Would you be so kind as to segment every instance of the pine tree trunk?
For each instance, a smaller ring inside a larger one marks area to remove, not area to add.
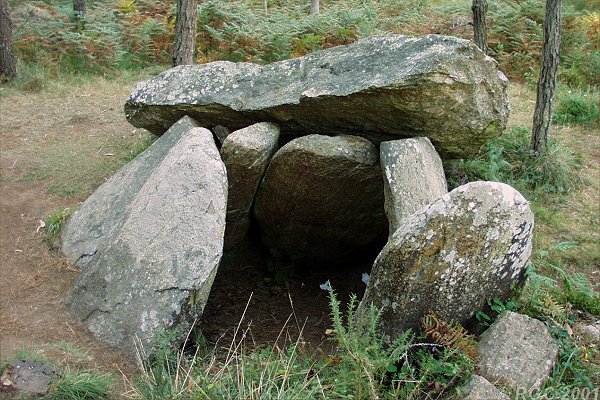
[[[487,0],[473,0],[472,3],[473,20],[474,38],[475,43],[483,52],[487,54],[487,30],[486,15],[488,7]]]
[[[85,16],[87,11],[87,7],[86,0],[73,0],[73,21],[76,25],[76,30],[83,30],[85,22]]]
[[[186,64],[194,64],[195,55],[197,24],[197,0],[177,0],[177,11],[175,31],[175,43],[172,64],[174,66]]]
[[[10,80],[16,76],[16,60],[12,48],[12,24],[8,2],[8,0],[0,0],[0,80]]]
[[[537,97],[533,121],[531,148],[532,153],[538,155],[543,155],[547,154],[547,145],[551,127],[554,95],[556,83],[560,52],[561,3],[561,0],[546,0],[546,13],[544,25],[544,40],[542,52],[542,62],[539,80],[537,90]]]
[[[319,14],[320,10],[320,0],[311,0],[311,8],[310,13],[311,15],[315,15]]]

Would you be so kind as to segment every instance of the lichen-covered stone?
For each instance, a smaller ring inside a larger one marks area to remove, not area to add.
[[[385,209],[389,224],[390,235],[394,233],[403,219],[429,204],[439,197],[448,193],[446,180],[441,159],[428,138],[412,138],[407,139],[383,142],[380,147],[380,156],[384,179]]]
[[[498,389],[486,379],[482,377],[477,375],[473,375],[467,387],[467,394],[460,400],[510,400],[510,397]]]
[[[263,240],[270,248],[276,249],[300,263],[317,262],[337,260],[359,251],[387,234],[387,224],[383,208],[383,183],[377,150],[367,139],[354,136],[334,136],[308,135],[294,140],[286,144],[273,157],[257,193],[254,209],[254,213],[261,228]]]
[[[136,196],[175,144],[180,140],[183,134],[199,124],[187,116],[173,125],[168,134],[164,135],[141,154],[112,176],[108,182],[98,188],[85,202],[68,221],[63,231],[62,240],[62,251],[69,260],[80,268],[84,268],[97,252],[99,247],[121,229],[122,225],[126,220]]]
[[[405,218],[376,259],[364,297],[359,307],[359,312],[364,312],[371,303],[382,309],[382,322],[385,333],[393,338],[409,327],[418,331],[420,319],[432,309],[447,321],[454,320],[462,324],[468,323],[476,312],[484,308],[487,300],[496,297],[505,299],[514,294],[514,285],[520,281],[531,252],[533,224],[533,216],[528,203],[516,190],[505,184],[494,182],[473,182],[455,189],[409,217]]]
[[[509,113],[506,90],[507,80],[498,70],[494,60],[486,56],[471,41],[438,35],[419,37],[391,35],[370,37],[352,44],[315,52],[306,56],[262,66],[246,63],[217,62],[200,65],[179,66],[149,80],[139,83],[125,104],[126,117],[133,125],[161,134],[175,121],[184,115],[190,115],[206,126],[224,125],[231,129],[239,129],[255,122],[268,121],[278,123],[284,136],[293,137],[309,134],[347,134],[363,136],[375,142],[420,136],[429,137],[438,150],[445,155],[458,156],[476,152],[487,139],[499,136],[505,128]]]
[[[75,241],[78,245],[67,251],[73,261],[86,259],[85,266],[67,298],[67,305],[88,327],[99,338],[134,358],[136,353],[136,339],[150,355],[166,331],[174,331],[174,342],[183,340],[191,324],[203,311],[222,253],[227,201],[227,175],[210,131],[197,127],[186,117],[177,123],[150,148],[105,183],[85,203],[69,223],[65,238],[65,248]],[[90,218],[91,225],[86,224],[86,218]]]
[[[277,146],[279,137],[279,129],[276,125],[269,123],[259,123],[234,132],[225,138],[221,150],[221,156],[227,170],[229,188],[228,193],[227,215],[225,237],[225,249],[230,249],[239,244],[247,233],[250,223],[250,212],[258,186]]]
[[[482,336],[478,347],[480,356],[479,369],[481,375],[490,381],[499,383],[517,391],[530,393],[534,390],[539,389],[550,375],[557,358],[558,347],[550,335],[546,326],[540,321],[527,316],[511,312],[505,312],[487,329]]]

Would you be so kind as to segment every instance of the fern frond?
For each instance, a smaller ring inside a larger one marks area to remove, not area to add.
[[[425,333],[437,343],[445,346],[451,349],[460,350],[473,360],[477,359],[477,343],[472,336],[468,334],[464,327],[454,321],[449,323],[445,321],[434,311],[431,311],[421,319],[421,324]]]

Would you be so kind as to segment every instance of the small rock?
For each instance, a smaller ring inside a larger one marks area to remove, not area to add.
[[[2,392],[12,391],[13,392],[26,392],[30,394],[41,395],[47,393],[53,380],[59,376],[57,370],[52,366],[46,363],[26,359],[24,360],[16,360],[10,361],[4,370],[0,378]]]
[[[511,312],[506,312],[501,314],[482,336],[478,347],[480,355],[479,371],[481,375],[489,381],[500,383],[514,390],[531,392],[540,388],[549,376],[556,361],[558,348],[545,325],[540,321],[527,316]]]
[[[468,392],[461,400],[510,400],[510,397],[502,392],[498,389],[486,379],[482,377],[477,375],[473,375],[467,387]]]
[[[600,343],[600,321],[598,321],[594,324],[586,325],[579,325],[579,330],[591,339]]]

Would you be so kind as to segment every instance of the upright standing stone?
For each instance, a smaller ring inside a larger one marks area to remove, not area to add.
[[[506,312],[501,314],[482,336],[478,347],[480,356],[479,369],[481,375],[490,381],[500,383],[522,394],[527,393],[540,388],[549,376],[556,361],[558,351],[558,347],[550,335],[546,326],[540,321],[527,316],[511,312]]]
[[[182,137],[186,132],[198,126],[197,122],[188,117],[184,117],[173,125],[169,131],[142,153],[112,176],[106,183],[99,187],[69,219],[63,231],[62,238],[62,251],[69,260],[80,268],[85,268],[88,262],[94,258],[99,248],[108,240],[119,231],[126,220],[136,196],[173,147]]]
[[[402,219],[412,214],[447,193],[447,184],[441,159],[428,138],[413,138],[409,139],[390,141],[381,143],[380,156],[384,179],[385,209],[390,228],[390,236],[394,233],[401,223]]]
[[[383,183],[377,150],[367,139],[354,136],[336,136],[308,135],[289,142],[274,155],[257,193],[254,209],[254,213],[261,228],[263,240],[270,248],[276,249],[300,263],[325,262],[339,260],[364,248],[380,238],[385,238],[387,222],[383,211]]]
[[[67,304],[98,338],[114,346],[134,359],[136,352],[136,340],[150,354],[163,339],[162,335],[172,330],[170,337],[174,342],[180,342],[185,338],[190,326],[203,312],[222,254],[227,195],[227,176],[211,132],[203,128],[195,128],[187,117],[176,124],[145,153],[109,180],[83,204],[78,214],[69,224],[65,242],[71,244],[70,238],[94,237],[96,233],[102,234],[101,240],[93,240],[94,249],[91,254],[84,253],[87,259],[85,267],[67,298]],[[87,226],[83,217],[95,211],[103,213],[104,223]],[[87,252],[85,246],[77,247]]]
[[[382,322],[385,333],[391,337],[395,337],[408,327],[418,331],[421,318],[431,309],[447,321],[454,320],[462,324],[469,322],[476,312],[484,308],[487,300],[495,297],[506,299],[515,294],[514,286],[520,282],[532,248],[533,215],[527,202],[518,191],[505,184],[494,182],[473,182],[456,189],[409,217],[405,218],[376,259],[366,291],[358,311],[363,312],[372,304],[382,309]]]
[[[228,193],[227,219],[225,235],[225,249],[230,249],[239,244],[248,231],[250,223],[250,212],[258,186],[277,146],[279,137],[279,129],[276,125],[269,123],[258,123],[249,127],[233,132],[224,139],[221,151],[221,156],[227,170],[229,188]]]

